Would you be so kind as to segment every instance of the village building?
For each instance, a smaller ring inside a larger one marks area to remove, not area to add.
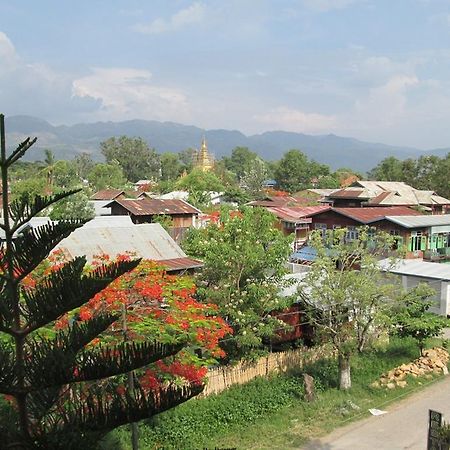
[[[134,224],[151,223],[157,222],[159,218],[168,217],[171,219],[170,234],[177,242],[180,242],[189,228],[197,225],[198,217],[202,212],[190,204],[183,200],[178,200],[158,199],[145,197],[141,197],[137,199],[124,199],[118,198],[107,204],[106,207],[111,208],[111,214],[114,216],[128,215]]]
[[[65,259],[70,260],[76,257],[85,255],[89,264],[101,255],[109,255],[112,259],[119,255],[129,255],[134,258],[141,258],[155,261],[165,267],[168,272],[175,273],[190,271],[201,268],[203,264],[202,262],[188,257],[159,223],[134,225],[129,216],[108,216],[95,218],[76,230],[58,244],[54,250],[61,252]],[[35,227],[41,222],[32,223]]]
[[[380,260],[379,265],[382,270],[392,273],[401,277],[402,284],[405,289],[409,290],[415,287],[420,283],[427,283],[435,292],[431,299],[434,303],[429,311],[448,317],[450,316],[450,264],[441,264],[419,260],[403,259],[398,261],[393,267],[390,259]]]
[[[415,207],[434,214],[444,214],[450,210],[450,200],[437,195],[434,191],[419,190],[412,187],[403,182],[379,181],[364,181],[358,180],[348,187],[334,191],[327,196],[321,201],[336,207],[377,207],[404,206]]]
[[[107,208],[106,205],[116,198],[125,198],[125,191],[117,189],[105,189],[97,192],[91,196],[89,202],[94,208],[95,216],[104,216],[111,215],[111,208]]]

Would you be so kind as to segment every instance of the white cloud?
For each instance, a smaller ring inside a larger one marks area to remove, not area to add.
[[[334,10],[343,9],[353,4],[362,2],[365,0],[301,0],[301,4],[308,9],[318,12],[326,12]]]
[[[315,133],[322,132],[327,133],[337,128],[337,120],[336,116],[330,115],[326,115],[315,113],[307,113],[303,111],[286,107],[278,107],[264,114],[259,114],[254,116],[254,119],[262,123],[270,129],[279,129],[287,131],[310,133]]]
[[[155,19],[149,24],[138,24],[133,27],[133,30],[145,34],[158,34],[167,32],[176,31],[186,26],[201,22],[204,18],[206,9],[205,5],[199,2],[195,2],[187,8],[179,10],[168,19],[160,18]]]
[[[13,45],[11,41],[6,34],[0,31],[0,62],[1,60],[0,69],[0,74],[5,72],[9,72],[17,66],[19,62],[19,58]]]
[[[73,97],[96,99],[102,105],[95,114],[99,119],[110,120],[125,120],[131,118],[142,118],[158,120],[184,120],[187,116],[187,103],[185,95],[177,89],[152,84],[152,75],[149,71],[130,68],[94,68],[90,75],[74,80],[72,91]]]
[[[383,85],[370,89],[366,98],[355,102],[355,117],[351,118],[363,128],[391,127],[395,125],[397,121],[402,120],[407,112],[407,94],[409,89],[418,85],[419,81],[416,76],[398,75],[393,77]]]

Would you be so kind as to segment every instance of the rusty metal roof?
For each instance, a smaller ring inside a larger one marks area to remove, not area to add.
[[[393,206],[391,207],[373,207],[351,208],[331,208],[331,210],[350,218],[363,224],[367,224],[382,220],[389,216],[421,216],[421,213],[405,206]]]
[[[329,195],[329,198],[346,198],[350,199],[365,198],[370,198],[367,194],[364,189],[345,188],[345,189],[338,190],[333,192]]]
[[[120,196],[120,195],[124,195],[124,191],[123,190],[113,189],[106,189],[97,192],[90,197],[91,200],[113,200]]]
[[[122,199],[118,198],[105,206],[110,207],[115,203],[120,205],[132,214],[137,216],[142,215],[146,216],[151,215],[161,215],[165,214],[169,215],[182,214],[199,214],[201,211],[183,200],[175,199],[158,199],[143,197],[145,198],[133,199]]]
[[[287,222],[299,222],[305,219],[309,216],[317,214],[331,209],[331,207],[326,205],[317,205],[319,206],[301,207],[270,207],[266,209],[273,213],[280,219]]]
[[[204,263],[198,260],[186,257],[184,258],[179,258],[160,260],[157,262],[166,267],[167,271],[174,271],[181,270],[194,269],[203,267]]]

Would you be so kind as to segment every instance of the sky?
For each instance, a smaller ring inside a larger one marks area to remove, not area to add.
[[[87,122],[141,119],[176,122],[208,129],[237,129],[248,135],[273,130],[284,130],[318,135],[331,133],[369,141],[427,149],[450,146],[450,0],[126,0],[78,0],[74,2],[51,0],[0,0],[0,111],[7,115],[34,115],[55,125]]]

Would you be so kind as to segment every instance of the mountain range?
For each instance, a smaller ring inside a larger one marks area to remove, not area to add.
[[[115,122],[82,123],[69,126],[65,125],[54,126],[44,120],[29,116],[12,116],[6,118],[7,141],[10,147],[16,146],[20,141],[29,136],[37,136],[38,140],[33,149],[28,152],[27,160],[42,160],[44,149],[51,149],[57,159],[70,159],[83,152],[88,152],[95,161],[103,160],[99,143],[113,136],[141,137],[160,154],[167,151],[177,152],[190,148],[198,148],[204,135],[207,140],[209,149],[217,159],[230,155],[233,149],[238,146],[247,147],[261,156],[264,160],[279,160],[285,152],[291,149],[300,149],[311,159],[328,165],[332,168],[345,167],[364,172],[374,167],[383,159],[392,155],[399,159],[416,158],[422,155],[436,155],[442,157],[449,152],[450,148],[434,149],[426,151],[413,148],[366,142],[352,138],[337,136],[333,134],[321,135],[311,135],[282,131],[270,131],[255,135],[247,136],[239,131],[219,129],[207,130],[198,127],[169,122],[134,120]]]

